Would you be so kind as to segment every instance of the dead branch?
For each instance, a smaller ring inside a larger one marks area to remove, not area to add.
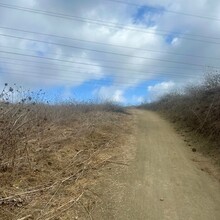
[[[50,186],[38,189],[32,190],[33,191],[28,191],[20,193],[10,196],[4,198],[0,198],[0,202],[2,202],[10,200],[16,197],[23,196],[29,194],[35,193],[40,191],[44,191],[52,188],[55,184],[53,184]]]
[[[55,210],[49,212],[37,219],[41,219],[43,217],[47,216],[51,214],[55,214],[56,212],[60,211],[59,214],[53,215],[45,219],[45,220],[49,220],[54,218],[58,216],[64,212],[70,209],[73,205],[79,201],[82,196],[83,196],[84,192],[83,192],[75,199],[73,199],[62,205]],[[71,204],[70,206],[64,209],[62,209],[68,205]]]
[[[130,165],[123,162],[118,161],[106,160],[106,162],[120,165],[128,166]]]
[[[18,220],[25,220],[32,217],[32,215],[27,215],[27,216],[17,219]]]

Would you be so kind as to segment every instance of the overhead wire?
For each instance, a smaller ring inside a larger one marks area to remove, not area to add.
[[[102,51],[93,49],[78,47],[70,45],[58,44],[54,42],[50,42],[35,40],[37,39],[24,38],[8,35],[2,35],[2,36],[18,38],[18,39],[29,40],[35,41],[43,43],[49,43],[51,44],[63,46],[70,47],[77,49],[80,49],[92,51],[102,53],[106,53],[114,55],[130,57],[141,59],[152,59],[154,58],[140,57],[136,56],[132,56],[125,54],[116,53],[112,52]],[[28,56],[34,58],[46,58],[44,59],[54,60],[62,62],[66,62],[66,60],[56,59],[52,58],[35,56],[31,55],[14,53],[12,52],[0,51],[0,52],[5,53],[17,55],[22,56]],[[175,61],[166,60],[158,59],[153,59],[163,62],[168,62],[181,64],[186,65],[190,65],[195,66],[204,67],[204,65],[188,63]],[[220,44],[219,42],[215,42],[203,41],[202,42],[214,43],[215,44]],[[92,64],[85,63],[81,63],[80,64],[86,65],[90,65]],[[178,54],[181,56],[187,56],[189,55]],[[107,46],[117,46],[115,45],[110,45],[104,44]],[[134,49],[136,48],[131,48],[127,47],[127,49]],[[124,46],[116,45],[119,47],[123,47]],[[63,37],[61,36],[53,36],[56,37]],[[160,52],[158,51],[150,51],[153,52]],[[202,58],[206,58],[207,60],[207,57],[199,57]],[[91,43],[98,43],[96,42],[89,42]],[[42,33],[37,33],[40,34],[44,34]],[[77,40],[81,40],[79,39],[74,39]],[[218,58],[213,58],[216,59],[220,59]],[[188,56],[192,56],[194,55],[190,55]],[[214,59],[212,58],[210,57],[210,59]],[[199,40],[197,41],[201,41],[202,40]],[[19,11],[21,9],[20,7]],[[103,25],[101,24],[100,24],[98,25]],[[72,62],[70,63],[74,63],[74,62]],[[217,67],[215,68],[220,68],[218,67]],[[1,4],[0,6],[1,8]],[[14,7],[13,9],[15,9]],[[28,12],[30,12],[29,10]],[[51,34],[50,36],[52,36]],[[205,37],[204,35],[203,37]],[[194,38],[193,40],[195,40]],[[81,41],[83,41],[82,39]],[[86,42],[85,40],[84,42]],[[90,41],[86,41],[88,42]],[[100,44],[99,42],[98,44]],[[137,47],[136,49],[138,49]],[[194,57],[196,57],[195,55]],[[68,60],[67,62],[69,62]],[[49,34],[48,35],[49,37]]]
[[[53,37],[62,39],[66,39],[75,41],[89,43],[101,45],[115,47],[126,49],[130,49],[134,50],[152,52],[157,53],[161,53],[173,55],[190,57],[206,59],[220,59],[220,57],[206,57],[198,55],[190,54],[184,54],[172,52],[157,50],[150,49],[144,48],[138,48],[127,46],[115,44],[106,43],[93,41],[80,39],[76,38],[69,37],[65,36],[61,36],[53,34],[43,33],[32,31],[25,30],[21,29],[0,26],[0,29],[16,31],[26,33],[35,34],[45,36]]]
[[[205,16],[201,15],[199,15],[183,12],[175,11],[167,9],[163,9],[165,12],[170,13],[186,16],[194,17],[198,18],[211,20],[214,21],[220,21],[220,18],[212,17]],[[119,0],[107,0],[105,1],[109,1],[111,2],[123,4],[137,7],[143,7],[144,5],[143,3],[143,5],[135,3]],[[153,6],[152,8],[154,8]]]
[[[46,75],[43,75],[43,80],[48,79],[63,81],[72,82],[77,82],[85,84],[83,83],[90,81],[96,81],[98,82],[95,82],[98,85],[102,85],[103,86],[102,82],[111,83],[112,83],[111,86],[127,86],[140,87],[143,82],[143,78],[137,78],[136,77],[135,82],[133,78],[132,80],[134,82],[127,82],[122,80],[127,80],[131,78],[122,77],[118,77],[122,79],[120,80],[119,81],[117,76],[117,80],[106,78],[107,76],[106,75],[102,77],[102,76],[99,77],[98,75],[90,78],[81,78],[78,76],[65,76],[49,74],[44,74]],[[42,72],[23,71],[23,69],[20,73],[19,70],[15,70],[8,72],[4,70],[1,72],[9,75],[26,76],[26,80],[28,76],[29,77],[35,77],[39,79],[40,81],[42,78],[39,76],[41,75],[42,77]],[[148,75],[150,76],[145,76],[149,79],[153,77],[155,75]],[[158,80],[154,80],[152,81],[156,81]],[[183,76],[182,76],[183,78],[185,77]],[[144,82],[145,84],[146,82],[146,81]],[[91,83],[93,84],[94,82],[93,82]],[[103,82],[100,81],[102,80]]]
[[[204,65],[200,64],[184,62],[170,60],[155,58],[148,57],[136,56],[128,54],[124,54],[120,53],[106,51],[94,49],[90,49],[90,48],[76,46],[59,43],[49,41],[39,40],[31,38],[20,37],[11,35],[4,34],[0,34],[0,36],[8,37],[25,40],[30,41],[38,42],[43,43],[60,46],[77,49],[81,50],[85,50],[94,52],[108,54],[120,56],[127,57],[135,58],[139,59],[150,60],[155,60],[161,62],[175,63],[178,64],[194,66],[204,67]],[[4,53],[8,53],[10,52],[1,51],[0,52]],[[20,55],[17,53],[13,53],[18,55]],[[36,57],[40,57],[39,56],[35,56]],[[220,67],[216,67],[216,68],[220,68]],[[32,55],[33,58],[34,56]]]
[[[181,76],[179,75],[186,76],[190,76],[190,74],[183,73],[179,72],[171,72],[163,70],[162,70],[158,72],[154,71],[153,72],[145,71],[129,71],[134,74],[132,75],[126,76],[126,75],[121,78],[128,78],[137,79],[141,78],[136,76],[141,76],[146,77],[148,73],[149,74],[154,75],[171,76]],[[96,73],[89,69],[85,69],[77,68],[78,69],[84,70],[89,72],[75,72],[74,69],[68,70],[66,70],[48,67],[47,68],[38,66],[38,67],[36,68],[45,70],[46,69],[50,70],[54,70],[62,72],[68,72],[78,74],[83,74],[94,73]],[[27,67],[27,66],[31,67],[35,67],[37,66],[29,65],[25,65],[18,63],[17,64],[13,64],[15,65]],[[10,70],[13,70],[13,68],[10,68]],[[119,77],[120,79],[120,76],[116,76]],[[128,73],[128,71],[125,72]],[[110,74],[105,74],[108,75]],[[136,74],[138,75],[133,75]],[[16,68],[15,70],[17,70]],[[43,73],[42,71],[41,73]],[[120,73],[122,73],[121,71]],[[47,74],[46,72],[45,74]]]
[[[128,82],[123,82],[121,79],[120,83],[117,79],[117,81],[113,80],[109,81],[109,79],[103,78],[100,77],[100,78],[96,77],[95,79],[94,77],[87,79],[89,78],[84,79],[86,78],[72,77],[68,77],[49,75],[45,75],[43,80],[48,79],[56,80],[60,81],[73,82],[77,83],[77,82],[85,84],[86,83],[91,83],[92,85],[96,84],[98,85],[105,86],[107,85],[103,85],[104,82],[108,84],[108,83],[112,83],[111,86],[126,86],[141,87],[140,83],[141,84],[143,84],[143,82],[137,79],[137,81],[135,82],[130,83]],[[14,72],[10,72],[4,71],[2,72],[10,75],[25,76],[27,80],[27,77],[35,77],[39,79],[40,82],[42,78],[38,78],[40,77],[39,73],[32,72],[26,71],[19,72],[19,71]],[[37,74],[38,75],[33,75],[33,74]],[[122,79],[125,80],[126,80],[126,78]],[[102,82],[103,81],[102,83],[101,80],[102,78]],[[150,75],[149,78],[151,77]],[[156,81],[158,80],[153,80]],[[144,83],[146,83],[145,81]],[[25,73],[27,74],[24,74]],[[90,82],[91,81],[93,82]],[[94,82],[95,81],[97,82]]]
[[[37,14],[41,14],[45,15],[50,16],[67,19],[74,20],[82,22],[90,23],[94,24],[108,27],[112,28],[121,29],[126,29],[131,31],[135,31],[142,32],[155,35],[167,36],[167,34],[175,34],[179,36],[178,37],[178,38],[182,38],[188,40],[210,43],[215,44],[219,44],[219,42],[216,42],[198,39],[185,37],[183,35],[185,35],[185,36],[189,35],[190,37],[190,34],[166,31],[161,31],[157,30],[152,31],[148,31],[141,29],[134,28],[133,26],[128,26],[124,24],[115,23],[111,22],[108,22],[101,20],[86,18],[81,17],[77,16],[69,15],[61,13],[48,11],[41,10],[18,6],[16,5],[12,5],[0,3],[0,7],[8,8],[11,9],[24,11]],[[199,37],[211,39],[211,36],[208,37],[208,36],[197,35],[197,37]],[[161,32],[162,33],[157,33],[157,32]],[[181,37],[178,35],[182,35]]]
[[[91,58],[92,61],[93,62],[103,62],[116,64],[120,64],[132,66],[142,66],[140,67],[146,66],[144,63],[140,64],[129,62],[124,62],[116,60],[109,60],[97,58]],[[57,53],[47,52],[48,55],[56,55],[54,56],[60,55],[64,58],[71,58],[69,57],[76,59],[84,60],[88,61],[90,58],[90,57],[72,56],[74,55],[68,56],[70,57],[63,56],[63,54],[59,53]],[[22,51],[26,51],[30,52],[37,53],[38,51],[30,49],[25,49],[17,48],[13,47],[3,46],[0,45],[0,47],[8,49],[18,50]],[[179,67],[173,67],[161,66],[163,67],[170,68],[179,69]],[[182,68],[180,69],[194,70],[196,69],[188,68]],[[150,65],[152,66],[159,66],[157,65]],[[148,65],[147,66],[147,67],[150,66]]]
[[[25,62],[32,63],[43,64],[47,65],[51,65],[51,63],[40,62],[36,61],[20,59],[9,57],[4,57],[0,56],[1,59],[7,59],[12,60]],[[146,67],[150,68],[151,67],[163,68],[170,69],[178,69],[179,71],[180,67],[171,66],[155,65],[150,64],[148,65],[147,63]],[[197,71],[205,69],[203,68],[189,68],[183,67],[185,68],[181,68],[181,70],[190,70]],[[65,65],[63,65],[59,63],[60,64],[56,64],[56,65],[64,67],[73,68],[73,67],[76,68],[75,66]],[[108,66],[106,66],[108,67],[99,65],[98,67],[105,68],[112,68]],[[139,64],[135,64],[131,63],[129,64],[136,65],[145,66],[143,65]],[[130,70],[132,69],[124,69],[125,71]],[[98,60],[94,60],[96,61],[100,61],[99,58]],[[114,64],[114,61],[111,62]],[[83,67],[78,67],[81,68]],[[101,61],[103,61],[102,59]],[[125,64],[127,64],[126,62]],[[90,68],[91,70],[91,67]]]

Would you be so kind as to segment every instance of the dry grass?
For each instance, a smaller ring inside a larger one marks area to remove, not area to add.
[[[189,133],[193,133],[203,147],[200,149],[207,153],[211,154],[211,156],[216,157],[218,163],[220,163],[219,160],[220,150],[219,146],[220,140],[220,96],[220,73],[216,72],[214,73],[210,73],[205,75],[203,82],[199,85],[190,85],[186,87],[184,93],[172,93],[165,96],[155,103],[142,105],[141,108],[148,108],[159,111],[166,115],[172,122],[176,123],[181,126],[183,130],[187,131]],[[203,145],[201,144],[201,140],[206,143]]]
[[[94,105],[96,104],[88,104],[66,103],[58,105],[47,105],[26,94],[19,103],[17,96],[15,99],[15,92],[6,85],[1,96],[1,116],[0,133],[1,139],[0,148],[1,152],[0,163],[0,218],[5,220],[18,219],[79,219],[86,215],[86,219],[92,219],[92,211],[96,203],[97,196],[89,190],[99,179],[102,174],[103,167],[109,163],[124,164],[124,161],[118,161],[117,149],[125,143],[127,134],[130,129],[129,117],[122,107],[109,103]]]

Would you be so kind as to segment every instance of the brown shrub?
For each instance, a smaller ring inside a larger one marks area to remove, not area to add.
[[[83,103],[71,102],[55,104],[48,104],[39,97],[42,93],[29,95],[29,93],[22,94],[22,97],[7,85],[2,91],[0,106],[1,106],[0,119],[0,149],[2,153],[0,157],[0,219],[19,219],[26,216],[35,219],[44,219],[62,216],[67,208],[70,217],[82,215],[83,209],[79,213],[80,206],[74,201],[79,199],[86,208],[88,203],[95,205],[94,195],[87,190],[97,180],[104,166],[115,159],[118,147],[125,141],[125,134],[129,129],[129,125],[126,113],[123,107],[110,103]]]
[[[164,113],[173,121],[178,122],[182,125],[199,134],[205,137],[214,142],[219,143],[220,139],[220,97],[220,72],[212,72],[205,75],[203,82],[199,85],[188,85],[185,89],[184,93],[172,93],[160,98],[158,101],[150,104],[146,104],[141,106],[143,108],[149,108],[155,110],[160,111]]]

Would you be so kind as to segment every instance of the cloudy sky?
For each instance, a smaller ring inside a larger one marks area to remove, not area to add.
[[[46,0],[0,0],[0,84],[9,83],[14,83],[33,90],[43,89],[51,100],[53,96],[59,99],[74,98],[80,100],[89,100],[106,99],[127,104],[135,104],[145,101],[152,101],[169,91],[178,89],[189,83],[197,83],[210,66],[218,71],[220,58],[220,0],[134,0]]]

